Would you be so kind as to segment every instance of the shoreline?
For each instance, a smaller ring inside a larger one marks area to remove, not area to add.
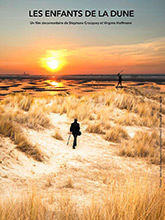
[[[57,80],[76,80],[101,81],[118,81],[117,75],[115,74],[92,74],[87,75],[87,74],[66,75],[25,75],[7,74],[5,75],[0,75],[0,79],[4,80],[5,79],[16,79],[20,80],[27,79],[51,79],[53,78]],[[123,79],[124,83],[125,81],[132,82],[158,82],[160,83],[165,82],[165,74],[122,74]]]

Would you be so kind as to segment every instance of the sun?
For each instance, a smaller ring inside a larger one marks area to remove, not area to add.
[[[56,72],[61,70],[68,62],[66,60],[67,55],[68,55],[66,50],[48,50],[44,56],[39,59],[40,66],[47,70],[48,71],[53,72],[57,71]]]
[[[50,69],[54,70],[58,68],[59,66],[59,62],[53,58],[49,58],[51,59],[47,61],[47,65]]]

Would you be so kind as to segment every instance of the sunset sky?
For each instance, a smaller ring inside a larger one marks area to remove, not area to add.
[[[0,52],[0,74],[23,74],[24,71],[30,74],[115,74],[123,68],[127,74],[136,73],[136,74],[147,73],[165,73],[165,30],[164,26],[165,14],[165,0],[152,0],[148,1],[144,0],[85,0],[81,1],[77,0],[13,0],[0,0]],[[35,9],[66,10],[80,9],[79,10],[93,9],[98,10],[105,10],[109,11],[113,9],[117,10],[128,9],[132,9],[136,12],[134,18],[87,18],[83,17],[79,18],[44,18],[30,18],[28,14],[29,10]],[[116,25],[112,26],[104,25],[100,26],[84,25],[30,25],[30,21],[47,21],[45,22],[68,21],[132,21],[133,25]]]

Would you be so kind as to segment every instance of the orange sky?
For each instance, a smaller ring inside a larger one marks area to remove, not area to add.
[[[125,69],[125,73],[164,73],[165,61],[165,38],[159,38],[148,42],[136,44],[124,45],[101,46],[75,47],[72,44],[73,50],[70,46],[67,50],[65,47],[60,49],[54,50],[45,50],[52,47],[47,43],[40,49],[38,44],[36,48],[34,44],[29,48],[6,48],[3,57],[0,61],[1,75],[5,70],[5,73],[20,73],[27,72],[31,74],[88,74],[92,73],[101,74],[115,73],[121,69]],[[57,71],[49,71],[49,69],[44,68],[41,62],[41,59],[45,59],[46,57],[50,57],[49,51],[52,51],[57,54],[55,58],[61,61],[61,68],[57,68]]]

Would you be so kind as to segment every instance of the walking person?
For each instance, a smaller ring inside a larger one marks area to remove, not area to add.
[[[74,119],[74,121],[71,125],[70,127],[70,131],[72,134],[74,138],[73,144],[73,148],[74,150],[77,145],[77,136],[80,136],[81,134],[80,130],[80,126],[78,122],[77,124],[77,119]]]
[[[122,89],[122,77],[120,73],[123,71],[120,72],[116,75],[118,75],[118,83],[116,87],[117,89],[119,86],[120,85]]]

